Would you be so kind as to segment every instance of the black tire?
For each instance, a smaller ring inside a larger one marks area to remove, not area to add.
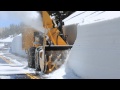
[[[36,48],[35,47],[31,47],[28,52],[28,67],[33,68],[35,68],[35,50]]]
[[[37,71],[41,71],[39,63],[39,53],[37,52],[35,56],[35,70]],[[37,60],[38,60],[38,61],[37,62]]]

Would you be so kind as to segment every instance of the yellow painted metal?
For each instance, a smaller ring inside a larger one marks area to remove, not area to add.
[[[65,41],[61,38],[59,34],[59,30],[56,28],[51,29],[53,30],[48,31],[48,35],[50,39],[53,43],[55,45],[67,45]]]
[[[51,18],[50,17],[50,16],[47,11],[41,11],[41,14],[43,23],[43,27],[47,30],[48,30],[47,34],[49,38],[52,42],[54,45],[67,45],[65,41],[60,37],[59,32],[60,32],[57,28],[53,28],[53,23]],[[38,32],[38,31],[32,28],[26,28],[22,34],[22,48],[25,50],[27,50],[31,47],[37,47],[41,45],[38,44],[33,44],[34,40],[34,32]]]
[[[41,11],[42,16],[41,14],[43,22],[43,27],[48,28],[53,28],[53,25],[52,20],[47,12],[48,11]]]
[[[47,33],[50,39],[53,43],[55,45],[67,45],[65,41],[61,38],[59,34],[59,30],[57,28],[53,28],[53,24],[52,20],[47,12],[48,11],[42,11],[41,14],[42,14],[43,26],[45,28],[48,30],[48,33]]]

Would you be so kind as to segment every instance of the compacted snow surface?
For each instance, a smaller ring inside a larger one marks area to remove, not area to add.
[[[78,27],[77,38],[69,56],[69,58],[68,62],[70,67],[76,74],[82,78],[89,79],[116,79],[120,78],[120,18],[116,18],[116,19],[109,20],[102,22],[95,23],[81,26],[79,25]]]

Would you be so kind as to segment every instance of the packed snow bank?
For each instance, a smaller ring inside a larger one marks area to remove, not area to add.
[[[91,24],[80,26],[79,24],[77,34],[77,38],[72,49],[68,59],[68,64],[69,66],[74,72],[75,73],[82,78],[87,79],[120,79],[120,18],[110,20]]]
[[[2,49],[3,47],[7,47],[8,48],[10,46],[13,39],[14,38],[10,36],[4,39],[0,39],[0,49]],[[4,48],[4,49],[5,49],[6,48]]]
[[[23,50],[22,49],[22,34],[17,35],[19,36],[14,37],[13,42],[12,40],[10,52],[16,54],[20,56],[27,57],[27,55],[25,51]]]
[[[0,39],[0,42],[12,42],[13,38],[14,37],[9,37],[5,39]]]
[[[75,12],[65,19],[63,20],[66,26],[67,25],[76,24],[76,23],[83,24],[87,24],[94,23],[102,21],[111,19],[120,17],[120,11],[77,11]]]

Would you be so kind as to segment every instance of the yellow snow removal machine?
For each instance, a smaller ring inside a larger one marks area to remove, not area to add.
[[[44,29],[44,33],[38,31],[30,28],[32,30],[25,30],[22,35],[23,49],[27,51],[28,55],[28,67],[33,68],[35,68],[36,71],[40,71],[44,73],[49,73],[58,68],[63,64],[66,58],[67,52],[68,50],[72,48],[72,45],[69,45],[67,41],[67,37],[70,35],[65,35],[64,31],[63,30],[64,23],[62,21],[62,11],[58,11],[60,12],[54,11],[52,14],[48,11],[38,11],[42,18],[43,25]],[[53,19],[52,20],[51,15],[55,16],[54,13],[57,14],[55,15],[57,16]],[[69,31],[68,32],[69,34]]]

